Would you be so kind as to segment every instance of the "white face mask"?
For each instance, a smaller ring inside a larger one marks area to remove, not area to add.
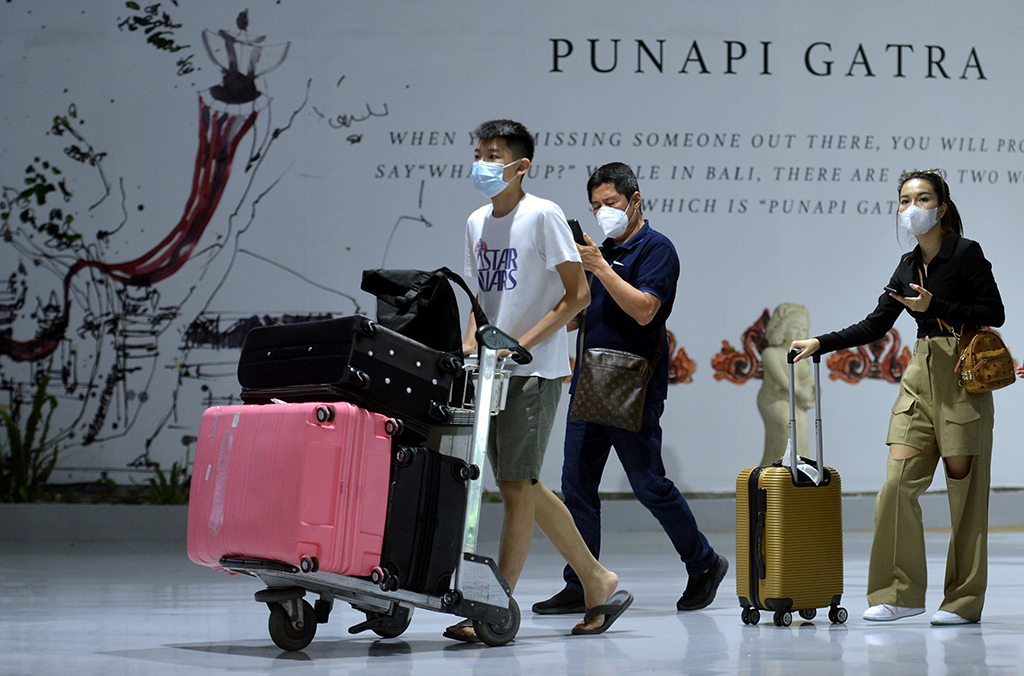
[[[595,214],[597,220],[601,227],[606,238],[616,239],[620,237],[627,231],[630,219],[627,213],[630,205],[628,205],[625,211],[613,207],[605,206],[601,206]]]
[[[506,167],[516,164],[521,160],[517,160],[505,165],[495,162],[477,161],[473,163],[471,175],[474,186],[480,193],[489,199],[499,194],[510,184],[503,180],[503,172]]]
[[[898,224],[914,236],[920,236],[932,229],[937,223],[938,208],[925,210],[913,204],[903,212],[898,213]]]

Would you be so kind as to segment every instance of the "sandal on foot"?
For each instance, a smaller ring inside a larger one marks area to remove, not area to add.
[[[585,614],[584,621],[585,625],[598,616],[604,615],[604,621],[601,626],[588,630],[578,626],[572,629],[572,635],[594,635],[603,633],[609,629],[612,625],[632,603],[634,598],[630,592],[623,590],[615,592],[606,603],[590,609]]]
[[[469,643],[480,642],[480,640],[475,633],[472,620],[466,619],[459,623],[446,628],[442,635],[446,638]]]

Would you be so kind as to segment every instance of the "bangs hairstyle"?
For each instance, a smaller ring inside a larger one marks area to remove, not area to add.
[[[516,159],[526,158],[532,162],[534,154],[535,144],[533,137],[523,124],[514,121],[505,119],[483,122],[472,134],[479,141],[500,138],[505,141],[509,149]]]
[[[941,169],[930,169],[926,170],[917,170],[901,174],[898,183],[898,194],[900,194],[905,183],[911,180],[918,179],[927,181],[935,191],[939,206],[946,203],[947,209],[941,220],[941,227],[946,231],[953,231],[962,236],[963,232],[962,221],[955,203],[951,200],[948,185],[943,178]]]
[[[598,187],[606,183],[610,183],[614,185],[616,192],[623,195],[629,200],[639,190],[637,178],[629,166],[620,162],[614,162],[602,166],[592,173],[587,183],[588,201],[592,200],[592,193]]]

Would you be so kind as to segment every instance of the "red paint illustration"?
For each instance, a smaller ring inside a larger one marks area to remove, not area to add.
[[[830,371],[829,377],[833,380],[842,380],[851,384],[856,384],[865,378],[883,380],[894,383],[899,382],[911,358],[911,353],[908,347],[903,346],[897,329],[891,329],[884,338],[854,350],[846,349],[835,352],[827,358],[826,363]]]
[[[671,331],[667,331],[668,349],[670,357],[669,366],[669,384],[671,385],[692,383],[692,376],[696,369],[696,363],[688,357],[685,347],[681,347],[676,351],[676,340],[674,335]]]
[[[711,363],[715,380],[727,380],[735,384],[743,384],[750,379],[763,379],[763,367],[760,356],[762,351],[769,344],[766,335],[766,329],[770,314],[769,308],[765,308],[757,321],[743,332],[742,339],[743,352],[737,351],[728,341],[722,340],[722,350],[712,358]]]

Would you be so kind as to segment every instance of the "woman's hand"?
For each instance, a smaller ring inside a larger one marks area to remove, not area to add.
[[[920,294],[915,298],[911,298],[892,293],[888,294],[893,298],[907,307],[907,308],[916,312],[926,312],[930,305],[933,296],[928,290],[912,282],[909,286]]]
[[[810,356],[817,352],[820,347],[820,343],[817,338],[809,338],[811,339],[797,340],[792,342],[790,346],[790,350],[800,350],[800,353],[794,358],[794,363]]]

